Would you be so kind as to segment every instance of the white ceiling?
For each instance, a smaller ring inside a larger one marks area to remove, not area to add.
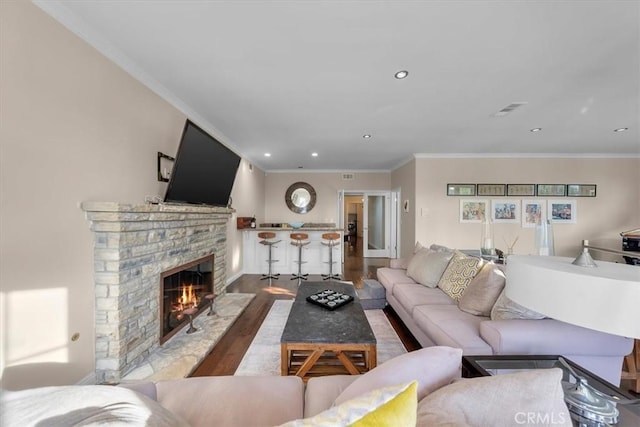
[[[392,170],[414,156],[520,155],[623,156],[640,154],[640,68],[640,1],[266,1],[92,1],[36,1],[38,5],[185,113],[214,136],[264,170]],[[496,112],[514,101],[528,103],[505,117],[494,117]],[[397,70],[409,70],[405,80],[393,79]],[[627,132],[612,131],[627,126]],[[529,132],[539,126],[542,132]]]

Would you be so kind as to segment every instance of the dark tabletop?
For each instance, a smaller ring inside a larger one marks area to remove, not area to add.
[[[332,282],[303,282],[299,288],[280,341],[286,343],[342,343],[375,344],[376,340],[366,317],[355,290],[352,284],[330,281]],[[307,296],[328,289],[354,296],[354,301],[334,310],[329,310],[306,301]]]

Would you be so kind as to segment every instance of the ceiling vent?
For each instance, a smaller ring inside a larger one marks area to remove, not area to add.
[[[354,180],[355,176],[353,173],[343,173],[342,176],[342,180]]]
[[[529,103],[527,102],[515,102],[510,104],[503,108],[493,115],[495,117],[501,117],[505,116],[509,114],[520,107],[524,106],[525,105]]]

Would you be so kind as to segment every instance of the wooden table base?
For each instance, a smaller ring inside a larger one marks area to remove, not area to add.
[[[634,343],[634,347],[632,353],[626,356],[624,360],[623,370],[621,377],[622,380],[631,380],[632,384],[632,390],[637,393],[640,393],[640,340],[636,339]]]
[[[310,377],[326,375],[345,374],[358,375],[374,368],[377,363],[376,344],[338,344],[288,343],[281,343],[281,375],[296,375],[300,377],[306,382]]]

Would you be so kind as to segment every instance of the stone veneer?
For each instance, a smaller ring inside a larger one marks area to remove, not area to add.
[[[85,211],[95,237],[94,258],[95,305],[95,366],[97,383],[116,383],[149,356],[159,345],[160,326],[159,319],[159,273],[210,254],[214,253],[214,292],[219,295],[224,293],[226,278],[226,232],[228,219],[234,211],[228,208],[181,205],[148,204],[134,205],[111,202],[83,202],[81,208]]]

